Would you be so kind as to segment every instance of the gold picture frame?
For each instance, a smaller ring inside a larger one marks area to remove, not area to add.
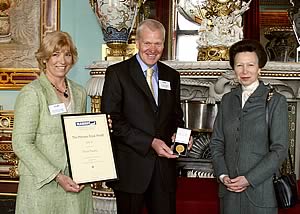
[[[36,79],[40,72],[38,67],[32,67],[26,68],[20,67],[16,67],[5,67],[0,68],[0,90],[18,90],[33,80]],[[48,32],[60,29],[60,0],[40,0],[40,28],[38,38],[39,36],[39,42],[43,36]],[[12,61],[15,59],[11,59]]]

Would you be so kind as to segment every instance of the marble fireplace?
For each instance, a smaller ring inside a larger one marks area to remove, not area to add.
[[[174,68],[180,73],[181,79],[181,99],[186,121],[186,127],[193,129],[194,143],[195,145],[186,158],[180,158],[178,161],[179,174],[189,177],[213,177],[213,172],[210,160],[210,156],[207,145],[208,145],[214,117],[216,113],[217,104],[225,93],[229,92],[236,84],[235,76],[230,66],[228,61],[199,61],[195,62],[173,61],[164,61],[162,62]],[[300,133],[300,103],[300,63],[268,62],[261,73],[261,78],[266,84],[270,84],[279,92],[286,96],[289,105],[290,147],[294,160],[294,166],[298,179],[300,172],[300,137],[295,133]],[[92,99],[92,112],[100,112],[100,102],[105,73],[106,68],[110,65],[116,63],[116,61],[96,61],[87,67],[90,72],[91,77],[87,85],[87,90],[88,94]],[[196,115],[193,117],[187,117],[192,114]]]
[[[186,157],[178,159],[178,176],[205,178],[210,178],[214,177],[213,170],[210,158],[210,152],[208,146],[210,135],[212,131],[212,126],[218,103],[224,94],[230,91],[236,84],[235,76],[230,66],[228,61],[199,61],[195,62],[173,61],[164,61],[162,62],[174,68],[180,73],[181,81],[181,93],[182,107],[184,111],[186,127],[193,129],[194,143],[192,149]],[[288,101],[289,111],[289,131],[290,139],[289,144],[294,163],[294,169],[299,180],[300,173],[300,134],[300,116],[300,63],[268,62],[261,73],[261,79],[267,84],[271,84],[276,90],[285,95]],[[91,77],[87,85],[87,90],[88,94],[91,98],[91,112],[99,112],[101,108],[100,104],[101,100],[102,89],[104,82],[105,71],[108,66],[118,61],[96,61],[86,67],[90,72]],[[105,183],[99,183],[93,190],[95,209],[95,213],[101,213],[104,205],[107,209],[108,213],[115,213],[116,210],[113,192],[105,187]],[[288,171],[290,166],[286,166]]]
[[[217,105],[223,95],[231,90],[237,83],[233,72],[228,61],[199,61],[195,62],[173,61],[162,61],[166,64],[175,69],[180,73],[181,81],[181,93],[182,107],[184,111],[186,127],[193,129],[194,144],[187,157],[178,159],[178,176],[205,178],[214,178],[208,145],[212,127],[213,121],[217,111]],[[270,84],[279,92],[287,97],[289,109],[289,144],[294,163],[294,169],[299,180],[300,172],[300,134],[300,116],[300,63],[268,62],[261,73],[261,78],[266,84]],[[105,71],[108,66],[118,62],[116,61],[96,61],[86,67],[90,72],[91,77],[87,84],[87,90],[88,94],[91,98],[91,112],[100,112],[101,95],[104,82]],[[104,205],[109,213],[115,213],[116,211],[113,192],[106,187],[105,183],[95,184],[93,190],[95,209],[95,213],[101,213]],[[285,166],[289,170],[290,166]]]

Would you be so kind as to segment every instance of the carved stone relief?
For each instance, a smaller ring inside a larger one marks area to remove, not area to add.
[[[34,54],[37,49],[39,45],[40,27],[40,1],[32,0],[23,0],[21,1],[16,1],[15,0],[16,4],[10,8],[10,18],[11,28],[10,28],[12,40],[7,43],[0,43],[0,67],[8,68],[12,67],[23,68],[28,68],[37,67],[37,63],[35,59]]]

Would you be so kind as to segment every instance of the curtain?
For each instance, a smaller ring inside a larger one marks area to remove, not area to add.
[[[252,39],[260,41],[260,26],[259,7],[259,0],[252,0],[252,2],[250,4],[250,9],[244,13],[244,18],[243,16],[244,25],[243,23],[244,29],[244,38],[247,39]]]
[[[155,19],[159,21],[163,24],[166,29],[165,42],[164,47],[164,51],[161,58],[163,60],[167,60],[168,58],[168,48],[169,50],[168,43],[169,32],[168,30],[170,26],[171,28],[169,21],[170,11],[170,1],[166,0],[157,0],[155,1],[156,7],[156,15]]]

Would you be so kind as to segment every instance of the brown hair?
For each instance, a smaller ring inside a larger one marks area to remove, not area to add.
[[[41,43],[39,48],[35,54],[35,56],[38,62],[39,66],[41,70],[45,70],[46,67],[45,62],[49,60],[53,53],[65,47],[71,48],[70,49],[70,51],[72,55],[72,65],[73,65],[77,62],[78,58],[77,48],[76,47],[73,42],[71,37],[68,33],[60,31],[55,31],[46,34]]]
[[[229,52],[229,59],[231,67],[234,68],[234,61],[235,57],[238,53],[245,52],[255,52],[258,58],[258,62],[259,68],[263,68],[267,62],[268,59],[267,54],[264,48],[261,44],[261,43],[255,40],[245,39],[235,43],[230,47]]]

